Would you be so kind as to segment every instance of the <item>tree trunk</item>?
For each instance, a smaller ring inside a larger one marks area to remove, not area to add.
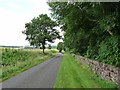
[[[44,52],[45,48],[45,44],[42,44],[43,53],[45,53],[45,50]]]
[[[43,49],[43,54],[44,52],[44,47]]]
[[[43,53],[45,53],[45,39],[44,37],[42,44]]]

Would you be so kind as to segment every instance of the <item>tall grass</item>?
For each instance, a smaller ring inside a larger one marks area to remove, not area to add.
[[[30,68],[31,67],[32,67],[52,57],[56,55],[57,54],[50,51],[49,52],[47,51],[44,55],[41,51],[40,53],[40,50],[35,50],[31,49],[33,50],[27,49],[2,49],[1,59],[2,59],[0,63],[1,63],[1,68],[2,70],[0,72],[0,82],[5,80],[25,70]]]

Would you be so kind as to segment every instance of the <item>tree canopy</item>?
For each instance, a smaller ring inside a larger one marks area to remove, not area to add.
[[[66,46],[69,50],[73,50],[75,54],[76,53],[93,59],[117,66],[120,64],[120,2],[49,2],[48,4],[51,8],[52,13],[51,14],[56,21],[58,22],[61,27],[61,29],[65,31],[64,40],[65,48]]]
[[[42,48],[43,49],[43,53],[44,53],[45,45],[46,45],[48,41],[49,42],[53,43],[56,38],[59,38],[60,40],[61,36],[59,35],[59,31],[54,28],[58,25],[57,24],[55,21],[51,20],[51,18],[46,15],[48,14],[42,14],[37,17],[32,19],[31,22],[25,24],[25,28],[27,29],[22,32],[27,36],[26,39],[27,40],[31,43],[30,44],[39,48]]]
[[[62,50],[65,50],[64,43],[63,42],[59,42],[57,46],[57,50],[58,48],[59,52],[62,52]]]
[[[52,49],[52,48],[51,44],[48,44],[48,49]]]

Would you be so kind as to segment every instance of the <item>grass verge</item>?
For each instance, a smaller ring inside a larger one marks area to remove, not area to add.
[[[62,60],[62,61],[59,72],[57,76],[56,82],[55,83],[54,88],[116,88],[116,86],[113,82],[109,82],[100,78],[101,77],[97,77],[97,75],[90,71],[88,67],[84,65],[82,65],[79,61],[75,60],[75,58],[68,54],[65,54]]]
[[[49,50],[45,52],[47,53],[43,54],[42,52],[31,50],[33,51],[30,50],[28,51],[26,51],[28,56],[26,57],[28,57],[27,60],[21,61],[23,60],[15,60],[18,61],[14,64],[7,65],[1,66],[2,71],[1,69],[0,71],[0,82],[4,81],[22,72],[32,67],[45,61],[57,55],[57,52],[53,50]],[[19,55],[16,56],[19,57]],[[6,59],[5,59],[6,61],[8,60]],[[25,51],[20,51],[23,52]],[[13,56],[12,58],[14,58]]]

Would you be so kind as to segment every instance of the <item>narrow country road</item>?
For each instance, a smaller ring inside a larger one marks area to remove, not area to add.
[[[63,56],[63,54],[60,54],[55,57],[40,64],[20,74],[19,74],[16,76],[5,81],[1,84],[0,85],[2,85],[2,88],[53,88],[54,84],[59,68],[61,60]]]

